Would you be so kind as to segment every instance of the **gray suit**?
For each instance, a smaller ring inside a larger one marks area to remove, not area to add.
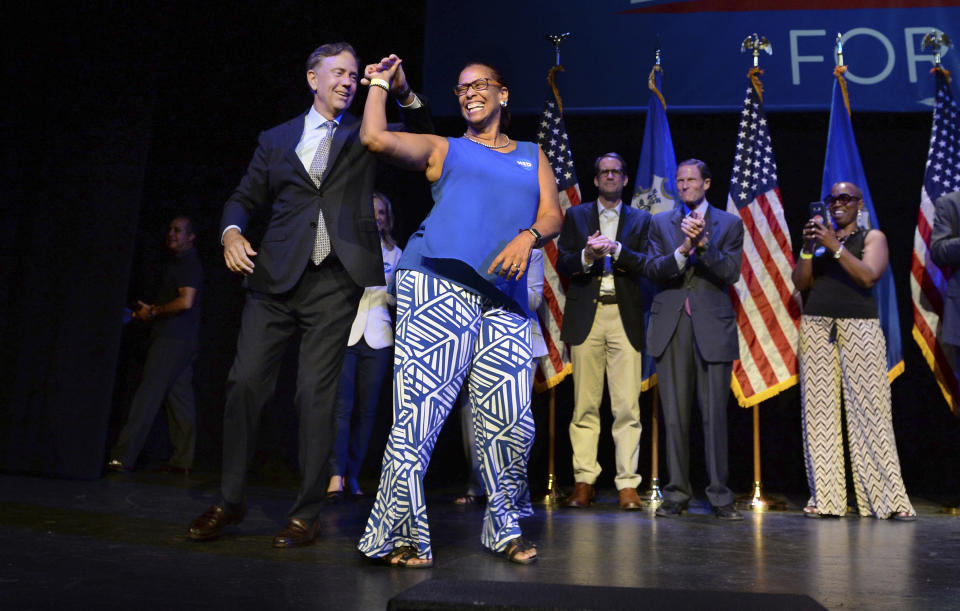
[[[682,272],[673,253],[685,240],[680,225],[686,210],[681,206],[674,210],[654,216],[651,222],[648,245],[651,260],[648,265],[648,276],[657,283],[659,292],[653,300],[647,335],[647,350],[655,358],[666,433],[666,447],[669,482],[664,491],[665,498],[686,506],[692,495],[689,479],[689,425],[694,388],[697,393],[703,420],[706,459],[710,482],[706,492],[712,506],[732,504],[733,494],[727,487],[727,439],[726,412],[733,361],[739,357],[738,337],[735,313],[728,292],[730,286],[739,278],[744,230],[740,218],[708,205],[705,218],[709,241],[704,250],[691,256]]]
[[[934,222],[930,242],[931,257],[935,264],[942,268],[952,268],[953,272],[948,280],[946,298],[943,307],[941,341],[956,346],[960,346],[960,191],[942,195],[937,199]]]

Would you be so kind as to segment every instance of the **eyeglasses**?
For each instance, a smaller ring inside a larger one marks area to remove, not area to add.
[[[623,169],[601,169],[597,171],[598,176],[608,175],[619,176],[624,174]]]
[[[482,91],[487,89],[489,85],[502,86],[500,83],[486,78],[479,78],[472,82],[459,84],[452,89],[457,97],[465,95],[471,87],[476,92]]]
[[[836,202],[844,205],[848,205],[854,202],[860,201],[863,198],[845,193],[841,193],[840,195],[834,196],[831,195],[826,197],[824,201],[829,205]]]

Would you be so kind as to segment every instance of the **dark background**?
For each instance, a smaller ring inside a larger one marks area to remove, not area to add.
[[[306,55],[320,43],[348,39],[366,61],[395,51],[403,57],[410,82],[418,88],[423,61],[424,1],[389,3],[366,0],[349,4],[319,2],[175,3],[99,3],[91,8],[43,2],[8,11],[3,57],[5,90],[0,307],[3,382],[0,386],[0,470],[76,478],[98,478],[136,386],[147,330],[120,324],[122,308],[137,299],[151,300],[164,250],[162,234],[173,215],[191,214],[199,225],[198,245],[207,275],[201,345],[195,376],[199,417],[197,468],[219,469],[224,380],[232,360],[242,301],[241,283],[223,268],[217,229],[221,205],[238,182],[253,151],[258,132],[303,112],[311,102],[304,78]],[[893,383],[894,422],[907,491],[934,495],[960,493],[960,424],[950,413],[910,333],[912,324],[908,273],[931,119],[931,114],[853,114],[854,128],[882,229],[887,233],[898,296],[906,372]],[[787,217],[795,244],[809,202],[819,198],[828,116],[824,113],[772,113],[769,118]],[[760,405],[765,488],[795,494],[805,491],[798,391],[795,387]],[[585,202],[596,197],[590,174],[595,156],[617,150],[636,168],[645,117],[638,114],[567,115],[567,124]],[[724,208],[736,137],[738,114],[669,114],[677,158],[699,157],[713,168],[712,203]],[[288,366],[281,376],[276,397],[266,411],[255,468],[296,469],[296,421],[291,405],[294,373]],[[383,167],[377,185],[392,198],[398,219],[395,235],[403,242],[429,209],[429,189],[421,176]],[[746,493],[752,484],[751,413],[730,404],[731,488]],[[446,427],[427,484],[456,486],[465,476],[457,426]],[[573,404],[569,379],[556,388],[559,482],[572,485],[567,426]],[[546,395],[533,398],[539,434],[530,470],[533,489],[544,487]],[[389,418],[389,395],[386,387],[364,479],[375,479]],[[602,62],[587,84],[559,77],[559,88],[617,86],[618,75],[602,75]],[[602,486],[612,486],[612,445],[606,432],[601,438]],[[504,68],[511,87],[545,89],[544,74],[517,75]],[[533,140],[536,116],[517,116],[510,135]],[[164,459],[163,415],[144,459]],[[457,136],[464,127],[458,117],[439,117],[438,133]],[[650,466],[650,428],[642,436],[641,472],[646,479]],[[693,477],[702,480],[702,458],[694,426]],[[650,419],[650,393],[641,399],[645,423]],[[361,111],[365,92],[359,92],[352,109]]]

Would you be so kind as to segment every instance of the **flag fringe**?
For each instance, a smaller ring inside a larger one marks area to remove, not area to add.
[[[797,384],[798,380],[798,375],[794,375],[777,384],[753,395],[746,397],[735,376],[732,376],[732,380],[731,387],[737,399],[739,405],[744,408],[748,408],[776,395],[783,391]]]
[[[658,382],[656,372],[649,377],[641,382],[641,392],[646,392],[652,389]]]
[[[934,377],[949,408],[956,415],[960,415],[960,405],[950,391],[949,387],[942,381],[940,376],[936,375],[935,361],[935,357],[921,332],[915,324],[912,329],[912,335],[919,347],[927,364],[935,374]]]
[[[534,382],[534,391],[538,393],[544,392],[560,384],[566,377],[572,373],[572,366],[569,362],[561,371],[543,382]]]
[[[888,381],[891,383],[900,375],[904,373],[905,369],[904,361],[902,359],[888,371]]]

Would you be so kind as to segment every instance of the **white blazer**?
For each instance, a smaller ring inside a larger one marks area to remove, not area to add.
[[[396,304],[395,296],[388,293],[387,288],[394,274],[402,252],[398,245],[389,251],[381,239],[381,247],[384,264],[384,272],[385,282],[384,286],[366,287],[360,301],[357,314],[352,325],[348,341],[348,347],[357,344],[362,337],[371,348],[380,349],[394,345],[393,323],[390,317],[387,306]]]

